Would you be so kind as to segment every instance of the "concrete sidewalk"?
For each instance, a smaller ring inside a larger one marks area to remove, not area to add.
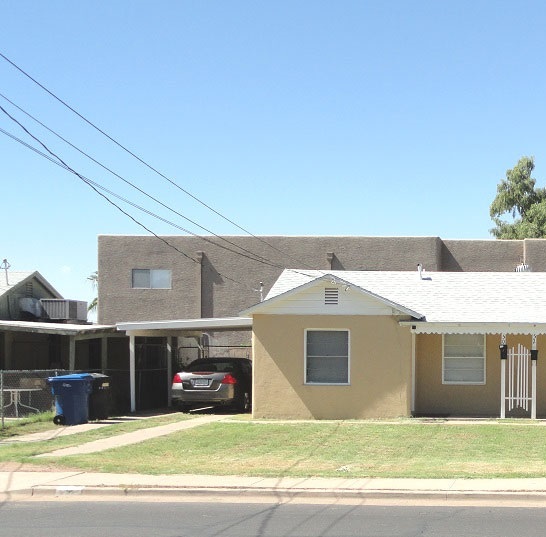
[[[38,455],[36,458],[64,456],[95,453],[109,449],[125,446],[145,441],[149,439],[164,436],[178,431],[185,430],[218,421],[224,420],[228,417],[225,415],[205,415],[189,420],[177,422],[165,425],[160,425],[131,432],[122,434],[114,435],[110,437],[93,441],[72,447],[55,450],[51,452]]]
[[[546,504],[546,479],[475,479],[394,479],[372,478],[358,479],[328,478],[274,478],[190,475],[164,475],[156,476],[133,474],[110,474],[83,472],[17,472],[0,472],[0,498],[4,501],[36,498],[47,499],[65,499],[76,496],[94,500],[99,497],[136,498],[157,497],[197,501],[210,498],[227,501],[242,501],[257,497],[275,502],[299,499],[316,500],[428,500],[442,503],[448,501],[482,501],[495,503],[505,501]]]

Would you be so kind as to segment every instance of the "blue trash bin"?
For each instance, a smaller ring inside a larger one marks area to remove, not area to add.
[[[51,387],[52,394],[55,396],[55,404],[56,414],[52,422],[58,425],[76,425],[88,422],[88,400],[92,387],[92,383],[93,377],[87,373],[83,373],[49,377],[46,381]]]

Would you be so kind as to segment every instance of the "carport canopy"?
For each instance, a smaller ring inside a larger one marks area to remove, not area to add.
[[[38,334],[47,334],[63,336],[68,338],[69,342],[69,369],[74,371],[75,367],[76,341],[99,338],[103,341],[101,351],[103,363],[106,358],[106,341],[109,336],[119,337],[116,331],[116,327],[111,325],[77,324],[27,321],[0,320],[0,332],[7,334],[18,332],[22,332]],[[11,363],[11,351],[9,343],[9,337],[4,337],[4,355],[7,363]]]
[[[252,318],[242,317],[227,317],[225,318],[205,318],[174,320],[122,322],[116,324],[117,330],[125,332],[130,338],[130,388],[131,410],[132,412],[136,411],[136,380],[135,357],[135,337],[147,336],[154,337],[184,336],[186,337],[199,336],[208,331],[217,331],[252,330]],[[170,369],[171,361],[168,359],[168,377],[172,376]]]

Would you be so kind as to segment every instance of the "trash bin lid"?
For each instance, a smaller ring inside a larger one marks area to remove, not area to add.
[[[101,373],[87,373],[94,379],[98,379],[109,378],[109,376]]]
[[[88,381],[88,382],[92,380],[92,376],[88,373],[76,373],[78,374],[59,375],[61,376],[50,377],[47,379],[48,383],[56,382],[75,381]]]

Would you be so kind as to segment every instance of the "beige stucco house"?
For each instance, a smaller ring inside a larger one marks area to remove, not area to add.
[[[546,345],[546,273],[520,272],[453,272],[325,271],[285,270],[262,302],[241,313],[252,318],[254,376],[253,415],[260,418],[323,419],[391,418],[402,416],[546,416],[546,369],[537,358]]]

